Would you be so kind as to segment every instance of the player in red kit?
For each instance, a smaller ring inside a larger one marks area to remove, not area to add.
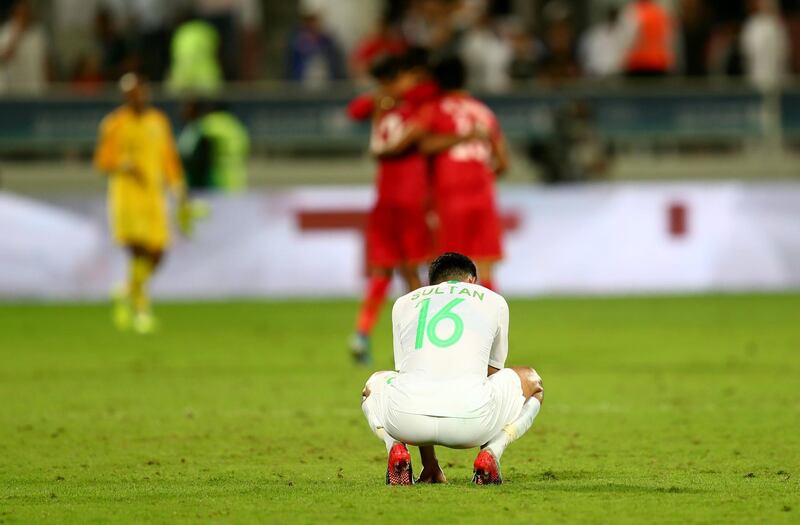
[[[426,219],[430,200],[427,159],[414,144],[401,145],[407,134],[408,128],[412,127],[420,107],[439,93],[433,83],[424,81],[417,66],[419,52],[413,51],[406,59],[391,57],[381,60],[371,71],[381,87],[373,97],[359,97],[349,108],[353,117],[371,112],[373,120],[370,147],[372,153],[378,159],[377,200],[369,216],[366,233],[368,263],[370,274],[365,296],[357,316],[356,331],[350,345],[353,356],[359,363],[368,363],[371,359],[369,338],[387,295],[393,273],[396,269],[404,279],[410,291],[421,286],[418,271],[419,265],[427,260],[431,251],[431,233]]]
[[[502,227],[495,196],[495,178],[508,168],[507,146],[494,113],[486,106],[463,90],[466,74],[463,62],[456,57],[444,58],[433,67],[433,75],[443,93],[434,103],[426,120],[427,136],[419,142],[420,149],[430,155],[433,174],[433,196],[439,221],[436,248],[438,252],[456,252],[465,254],[476,262],[481,284],[494,290],[493,265],[502,258]]]

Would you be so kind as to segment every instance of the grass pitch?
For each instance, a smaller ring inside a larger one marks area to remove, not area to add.
[[[352,366],[343,348],[354,315],[354,303],[325,302],[174,304],[160,306],[163,332],[149,339],[112,331],[105,305],[1,306],[0,317],[0,521],[7,523],[61,522],[488,523],[688,523],[799,523],[800,517],[800,295],[599,300],[595,299],[511,301],[511,364],[531,364],[541,372],[546,386],[545,404],[531,432],[509,448],[502,461],[506,484],[497,488],[469,486],[474,451],[439,451],[449,486],[386,487],[384,446],[370,434],[359,409],[360,389],[370,371]],[[375,336],[376,369],[391,367],[389,323],[387,310]]]

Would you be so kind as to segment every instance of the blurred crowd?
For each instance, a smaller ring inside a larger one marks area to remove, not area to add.
[[[504,92],[516,82],[538,80],[555,82],[585,77],[648,77],[674,75],[693,77],[721,76],[746,77],[759,88],[770,89],[781,86],[787,75],[800,72],[800,11],[796,2],[785,2],[785,6],[778,0],[715,1],[699,0],[628,0],[601,2],[574,2],[559,0],[537,1],[532,22],[525,20],[512,8],[519,3],[484,0],[419,0],[405,3],[402,10],[389,11],[378,22],[374,31],[360,42],[351,56],[351,73],[360,79],[371,57],[405,45],[425,46],[437,52],[460,54],[468,66],[472,88],[485,92]]]
[[[127,71],[136,71],[175,90],[214,92],[225,83],[277,79],[278,74],[268,75],[265,63],[280,56],[282,77],[311,89],[322,89],[336,81],[366,82],[369,63],[381,54],[400,53],[409,46],[424,46],[439,54],[458,53],[468,65],[471,86],[481,92],[504,92],[519,82],[535,81],[556,82],[585,77],[591,78],[679,75],[693,77],[718,76],[745,77],[762,90],[778,89],[786,77],[800,71],[800,2],[789,0],[609,0],[605,1],[567,0],[373,0],[349,1],[301,0],[281,5],[293,13],[287,18],[264,16],[279,8],[265,0],[0,0],[0,91],[41,92],[49,82],[69,82],[77,89],[93,92]],[[375,20],[371,28],[348,23],[361,9]],[[265,53],[266,42],[281,49]]]
[[[69,82],[77,89],[91,92],[102,88],[106,83],[116,81],[127,71],[139,72],[155,82],[168,82],[175,89],[189,88],[201,91],[215,91],[226,81],[251,81],[260,78],[260,36],[262,31],[261,0],[0,0],[0,90],[35,92],[43,90],[48,82]]]

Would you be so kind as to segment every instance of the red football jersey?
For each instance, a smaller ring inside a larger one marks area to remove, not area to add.
[[[486,140],[476,140],[460,143],[436,155],[433,160],[434,186],[435,193],[443,197],[457,195],[483,196],[492,195],[495,175],[492,165],[492,147]],[[457,93],[443,95],[432,104],[426,119],[426,127],[432,134],[467,135],[483,127],[490,135],[497,137],[501,134],[499,124],[493,112],[483,103],[469,95]]]
[[[394,157],[386,157],[378,159],[378,174],[377,183],[378,201],[410,205],[424,203],[428,195],[428,167],[426,158],[414,147],[404,154]],[[402,104],[397,108],[393,109],[381,115],[373,124],[370,142],[371,151],[376,152],[390,148],[398,143],[405,135],[414,120],[416,110],[411,104]]]

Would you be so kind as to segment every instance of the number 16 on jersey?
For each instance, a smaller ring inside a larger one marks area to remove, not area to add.
[[[420,302],[420,312],[416,335],[415,350],[421,349],[424,344],[425,336],[435,346],[441,348],[446,348],[456,343],[463,336],[464,324],[462,318],[457,314],[451,311],[465,299],[454,299],[448,303],[443,307],[428,320],[428,316],[430,307],[430,297]],[[448,320],[452,321],[454,328],[452,334],[445,339],[439,338],[436,332],[436,328],[443,320]]]

